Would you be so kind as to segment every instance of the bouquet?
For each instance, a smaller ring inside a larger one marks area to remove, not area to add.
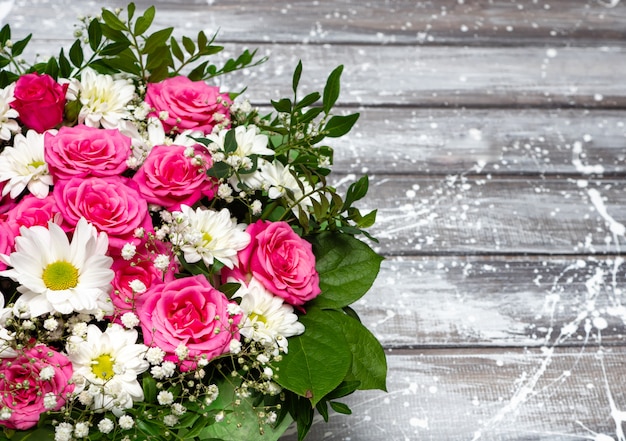
[[[347,187],[344,197],[327,181],[334,150],[323,141],[347,134],[359,116],[332,114],[340,89],[341,65],[330,74],[322,93],[297,94],[303,64],[296,65],[292,82],[293,96],[268,103],[267,115],[247,102],[243,93],[225,93],[211,83],[216,77],[264,62],[249,50],[218,65],[208,60],[223,49],[202,31],[194,38],[173,36],[173,28],[151,30],[155,7],[139,12],[131,2],[124,10],[102,10],[100,15],[79,20],[76,40],[66,53],[29,65],[20,58],[31,37],[12,42],[9,25],[0,30],[0,271],[2,294],[0,309],[0,440],[276,440],[294,420],[300,440],[304,439],[317,411],[327,421],[330,412],[351,413],[341,399],[359,389],[385,389],[386,363],[383,349],[350,306],[370,289],[383,259],[366,244],[374,239],[363,230],[374,223],[376,212],[362,214],[354,205],[369,189],[366,175]]]

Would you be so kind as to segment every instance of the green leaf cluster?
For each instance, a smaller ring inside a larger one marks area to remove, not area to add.
[[[246,50],[235,58],[230,58],[222,65],[213,64],[209,58],[223,50],[222,46],[215,44],[216,34],[209,38],[202,30],[193,38],[186,36],[177,39],[173,34],[174,29],[170,27],[153,31],[152,26],[157,11],[152,5],[140,14],[133,2],[127,6],[125,16],[120,9],[115,11],[103,8],[100,17],[86,18],[82,21],[83,29],[78,32],[79,36],[73,43],[67,52],[62,48],[57,57],[30,65],[19,58],[30,40],[32,35],[13,43],[11,41],[11,31],[9,25],[5,25],[0,32],[0,87],[5,87],[16,80],[21,74],[33,72],[47,73],[56,79],[78,77],[81,71],[88,67],[102,73],[111,74],[120,73],[129,75],[140,83],[161,81],[166,78],[183,74],[193,80],[208,80],[214,77],[246,67],[257,65],[264,62],[266,58],[255,59],[256,52]]]
[[[320,234],[312,240],[322,292],[307,308],[307,312],[299,318],[306,328],[305,334],[290,339],[288,352],[279,363],[275,381],[293,394],[289,401],[290,407],[286,410],[297,423],[299,440],[303,440],[311,425],[315,408],[327,421],[330,408],[339,413],[350,413],[349,407],[337,400],[359,389],[377,389],[386,390],[386,379],[387,367],[385,354],[379,342],[359,320],[357,315],[349,306],[364,295],[368,291],[379,271],[382,258],[367,245],[350,235],[337,232]]]

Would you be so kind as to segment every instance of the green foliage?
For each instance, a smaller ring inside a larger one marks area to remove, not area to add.
[[[11,31],[9,25],[5,25],[0,32],[0,80],[0,87],[5,87],[16,80],[20,75],[30,72],[48,73],[56,79],[60,77],[78,77],[85,68],[90,67],[101,73],[122,73],[129,74],[142,82],[157,82],[171,76],[182,75],[184,71],[191,80],[207,80],[226,73],[263,63],[267,58],[255,59],[256,51],[251,52],[246,50],[236,57],[229,59],[221,66],[211,63],[208,58],[222,51],[224,47],[214,44],[216,34],[210,38],[201,30],[194,39],[183,35],[179,40],[172,36],[173,28],[168,28],[151,31],[156,12],[155,6],[150,6],[140,15],[135,16],[136,8],[131,2],[126,9],[126,14],[103,8],[100,18],[88,18],[83,20],[83,29],[68,51],[62,49],[57,57],[52,57],[49,61],[29,65],[20,58],[31,39],[31,35],[11,43]]]

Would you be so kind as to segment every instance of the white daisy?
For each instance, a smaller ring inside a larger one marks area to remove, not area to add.
[[[267,345],[275,345],[287,352],[288,346],[287,337],[298,335],[303,333],[305,329],[303,324],[298,322],[298,318],[291,305],[284,303],[283,299],[272,294],[257,280],[252,278],[247,285],[243,283],[233,297],[241,297],[240,306],[244,313],[244,317],[240,325],[240,332],[243,336]],[[237,281],[233,279],[228,281]]]
[[[14,99],[13,91],[14,93],[15,83],[14,83],[4,89],[0,89],[0,140],[8,141],[14,133],[20,133],[20,127],[16,120],[19,115],[17,111],[9,106]]]
[[[76,226],[71,243],[63,230],[55,223],[49,221],[48,228],[37,226],[20,228],[20,235],[15,240],[15,251],[8,256],[9,263],[13,268],[0,272],[0,276],[8,277],[20,284],[18,290],[21,294],[14,306],[14,314],[24,317],[36,317],[48,313],[69,314],[75,312],[90,314],[99,314],[113,311],[108,294],[114,273],[111,269],[112,259],[105,254],[108,247],[108,239],[105,233],[98,234],[95,228],[82,217]]]
[[[44,153],[44,134],[40,134],[33,130],[29,130],[25,136],[21,134],[16,135],[13,146],[7,146],[0,154],[0,182],[7,182],[2,192],[2,196],[9,194],[11,198],[15,199],[27,188],[32,194],[41,199],[46,197],[49,192],[49,188],[53,183],[53,179],[49,172]]]
[[[147,350],[145,345],[137,343],[138,334],[136,330],[127,330],[117,324],[111,324],[104,333],[94,324],[88,326],[86,338],[72,336],[67,345],[68,357],[72,363],[74,375],[84,381],[78,382],[78,386],[74,393],[78,394],[85,390],[92,396],[93,400],[90,405],[93,410],[98,411],[112,410],[115,415],[122,415],[123,409],[132,408],[133,402],[144,400],[143,391],[136,377],[148,369],[149,365],[144,356]]]
[[[313,188],[305,179],[297,178],[293,173],[291,167],[283,165],[280,161],[262,161],[259,165],[259,173],[257,178],[262,184],[262,188],[268,192],[268,197],[272,199],[284,198],[290,206],[293,212],[298,216],[301,210],[308,212],[308,209],[313,206],[312,198],[316,198],[317,194],[313,192]]]
[[[71,82],[68,91],[69,100],[78,98],[82,106],[78,116],[79,123],[94,127],[103,127],[107,129],[118,128],[120,122],[130,116],[126,106],[135,96],[135,88],[130,81],[123,79],[114,79],[111,75],[100,74],[88,68],[82,72],[80,81],[75,80]]]
[[[203,260],[207,266],[212,265],[215,259],[231,269],[238,264],[237,253],[248,245],[251,237],[246,233],[244,224],[237,224],[236,219],[231,217],[230,212],[224,208],[220,212],[199,208],[194,211],[190,206],[182,205],[181,210],[185,227],[181,247],[185,260],[190,263],[194,263]]]
[[[227,162],[235,168],[250,168],[245,166],[252,164],[250,156],[255,155],[270,156],[274,156],[274,151],[268,148],[268,136],[259,133],[259,129],[254,124],[247,127],[239,126],[234,129],[218,131],[206,137],[214,142],[207,147],[213,152],[225,152],[225,142],[226,134],[232,130],[234,130],[237,147],[235,151],[227,154]]]

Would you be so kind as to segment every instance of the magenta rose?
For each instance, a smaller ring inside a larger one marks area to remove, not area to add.
[[[208,85],[203,81],[193,81],[183,76],[166,79],[158,83],[148,83],[145,101],[155,110],[148,116],[154,116],[160,119],[166,132],[180,133],[186,130],[200,131],[204,133],[211,133],[214,126],[221,123],[228,128],[230,116],[229,109],[232,102],[227,94],[219,92],[218,87]],[[164,111],[168,116],[163,119]]]
[[[66,100],[65,96],[68,84],[62,85],[58,84],[51,76],[46,74],[31,73],[20,76],[15,85],[14,100],[10,104],[19,114],[20,121],[27,127],[41,133],[58,125],[63,121],[64,108]]]
[[[139,243],[139,239],[134,237],[134,233],[137,228],[144,228],[149,231],[153,229],[146,200],[142,197],[134,182],[129,179],[117,176],[99,177],[76,178],[58,181],[55,186],[53,194],[64,220],[63,226],[67,230],[73,230],[80,218],[84,217],[87,221],[93,224],[99,232],[105,232],[108,236],[110,248],[120,250],[127,242]]]
[[[159,205],[169,210],[179,210],[181,204],[191,206],[204,196],[212,198],[216,191],[217,185],[216,181],[206,175],[206,170],[212,166],[212,160],[207,151],[201,146],[195,147],[195,154],[202,159],[203,164],[197,165],[194,159],[189,157],[185,154],[187,147],[176,145],[160,145],[153,148],[144,162],[133,178],[137,183],[142,194],[148,202]]]
[[[41,414],[48,411],[44,405],[44,399],[47,394],[53,394],[56,398],[56,406],[51,410],[59,410],[65,403],[68,396],[74,389],[74,384],[69,382],[73,372],[71,362],[63,355],[44,345],[39,345],[26,350],[15,358],[2,359],[0,363],[0,393],[1,407],[8,407],[11,411],[11,417],[6,420],[0,420],[0,424],[10,429],[25,430],[32,428],[36,425]],[[42,371],[48,367],[52,368],[53,375],[49,375],[46,371],[42,376]],[[29,383],[29,387],[22,386]]]
[[[20,201],[11,211],[7,213],[7,221],[14,226],[14,230],[17,235],[21,226],[29,227],[37,225],[43,226],[47,226],[49,221],[61,216],[55,200],[51,194],[41,199],[29,194],[23,197]]]
[[[213,287],[204,276],[199,275],[178,279],[154,286],[142,297],[137,309],[137,314],[140,320],[146,345],[159,347],[167,353],[169,360],[176,361],[175,350],[181,343],[189,349],[188,362],[183,364],[183,368],[192,366],[194,359],[204,355],[209,360],[229,351],[230,341],[239,338],[238,327],[241,315],[229,315],[228,308],[230,302],[225,295]]]
[[[315,267],[316,263],[311,244],[296,234],[287,222],[271,222],[259,220],[255,224],[250,224],[246,230],[251,235],[251,242],[247,248],[238,253],[239,267],[233,270],[223,269],[222,276],[224,280],[232,277],[246,282],[250,275],[259,280],[267,290],[282,298],[288,303],[294,305],[301,305],[320,294],[319,277]]]
[[[45,158],[51,174],[57,179],[68,179],[74,177],[99,176],[110,176],[119,175],[127,169],[126,161],[131,154],[131,139],[123,135],[116,129],[100,129],[83,125],[78,125],[73,127],[61,127],[57,134],[46,133],[44,138]]]

